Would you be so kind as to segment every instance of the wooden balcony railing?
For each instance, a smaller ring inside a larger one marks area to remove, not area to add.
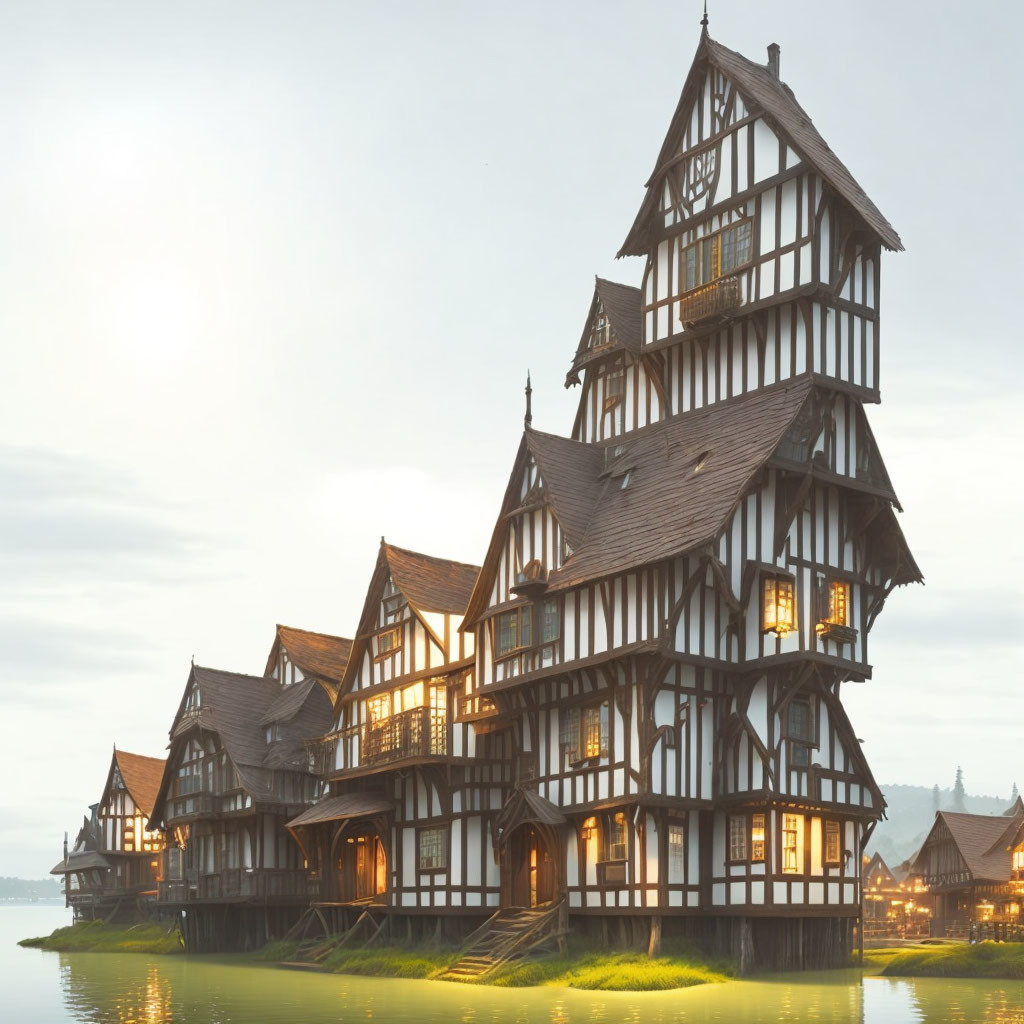
[[[680,300],[680,320],[685,324],[691,324],[713,315],[728,312],[738,307],[741,301],[741,290],[739,277],[717,279],[690,292]]]
[[[364,726],[361,747],[361,760],[363,764],[380,764],[412,757],[448,754],[447,717],[445,711],[426,708],[416,708]]]
[[[318,886],[312,892],[306,871],[289,869],[248,869],[236,868],[201,874],[189,873],[188,877],[160,881],[158,899],[162,902],[188,902],[192,900],[200,900],[234,898],[243,899],[262,899],[278,897],[297,897],[306,898],[317,893]]]
[[[335,732],[325,736],[317,738],[306,743],[306,747],[310,770],[314,775],[325,776],[334,771],[337,765],[337,749],[342,737],[342,732]]]

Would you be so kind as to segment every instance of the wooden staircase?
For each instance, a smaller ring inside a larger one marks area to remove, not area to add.
[[[331,933],[323,914],[315,906],[310,908],[289,932],[285,938],[298,938],[300,942],[295,960],[281,963],[283,967],[306,968],[317,967],[330,953],[361,940],[359,944],[362,948],[368,947],[379,937],[387,920],[383,915],[378,920],[369,909],[363,911],[353,925],[341,934]],[[309,934],[309,927],[317,919],[323,928],[323,935]]]
[[[565,901],[533,908],[509,907],[500,909],[469,937],[458,959],[436,977],[443,980],[470,981],[481,979],[507,963],[520,959],[547,944],[561,941],[567,933],[567,909]]]

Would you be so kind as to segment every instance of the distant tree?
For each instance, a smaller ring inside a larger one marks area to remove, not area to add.
[[[932,805],[933,813],[938,813],[940,809],[940,790],[938,784],[933,787],[932,794]]]
[[[1015,803],[1019,797],[1018,785],[1014,781],[1013,785],[1010,800],[1011,804]]]
[[[956,812],[966,812],[965,790],[963,780],[962,766],[958,766],[956,771],[955,782],[953,789],[951,809]]]

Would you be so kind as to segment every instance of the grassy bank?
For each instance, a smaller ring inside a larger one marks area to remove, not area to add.
[[[109,925],[101,921],[79,922],[56,930],[48,936],[24,939],[19,942],[20,946],[62,952],[131,952],[153,954],[175,954],[183,952],[178,930],[169,931],[164,926],[150,923],[131,925]]]
[[[1024,943],[999,943],[987,941],[972,945],[965,943],[924,944],[910,947],[865,951],[865,966],[875,973],[891,977],[905,976],[914,977],[971,978],[1024,980]]]
[[[652,959],[641,953],[601,951],[579,945],[572,945],[566,955],[548,954],[509,966],[475,984],[487,984],[504,987],[553,986],[602,991],[655,991],[730,980],[731,966],[721,963],[709,963],[687,947],[672,949],[666,955]],[[326,972],[368,976],[424,979],[436,977],[458,957],[459,950],[416,947],[384,946],[366,950],[341,948],[328,953],[318,964]],[[297,943],[273,942],[260,951],[256,959],[279,962],[294,960],[298,955]]]

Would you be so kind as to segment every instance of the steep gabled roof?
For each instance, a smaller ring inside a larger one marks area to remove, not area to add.
[[[423,617],[424,613],[463,614],[480,571],[479,566],[431,556],[386,543],[382,537],[375,568],[368,586],[357,632],[340,692],[350,691],[363,651],[376,627],[379,608],[389,576],[412,610],[432,634],[432,629]],[[441,637],[436,640],[441,645]]]
[[[862,877],[865,885],[897,885],[897,879],[889,868],[880,853],[876,852],[862,872]]]
[[[634,287],[595,277],[594,294],[578,347],[565,382],[566,388],[579,383],[579,370],[589,363],[605,357],[611,352],[624,349],[635,354],[640,352],[642,347],[641,289]],[[599,305],[609,320],[614,343],[596,351],[589,348],[591,330]]]
[[[352,643],[349,638],[314,632],[278,624],[274,643],[268,658],[265,675],[271,675],[275,667],[279,648],[283,647],[288,653],[290,660],[307,676],[311,675],[337,685],[344,674]]]
[[[119,750],[115,747],[110,775],[112,779],[114,763],[119,770],[125,785],[135,804],[147,816],[152,812],[166,763],[165,759],[146,756]]]
[[[176,755],[194,729],[216,733],[248,792],[258,800],[275,800],[273,770],[306,771],[305,742],[326,732],[332,723],[331,699],[313,679],[286,688],[274,678],[252,676],[193,665],[171,732],[171,750],[154,806],[154,814],[162,813],[168,787],[176,767]],[[186,698],[193,684],[198,685],[202,697],[198,714],[186,714]],[[267,744],[265,720],[281,724],[280,738]]]
[[[1004,882],[1010,879],[1012,858],[1009,845],[1024,821],[1024,817],[1009,818],[1004,815],[985,815],[946,811],[939,811],[936,815],[936,820],[915,865],[919,866],[921,856],[929,845],[933,833],[940,823],[945,824],[956,846],[974,881]]]
[[[723,72],[743,95],[750,109],[762,112],[772,125],[837,192],[889,250],[901,251],[903,246],[897,233],[821,136],[787,85],[776,78],[766,65],[757,64],[711,39],[704,31],[654,170],[647,184],[647,193],[631,229],[618,255],[648,255],[647,231],[650,219],[656,212],[660,195],[658,187],[668,164],[673,160],[684,130],[694,96],[703,82],[706,65],[710,64]]]

